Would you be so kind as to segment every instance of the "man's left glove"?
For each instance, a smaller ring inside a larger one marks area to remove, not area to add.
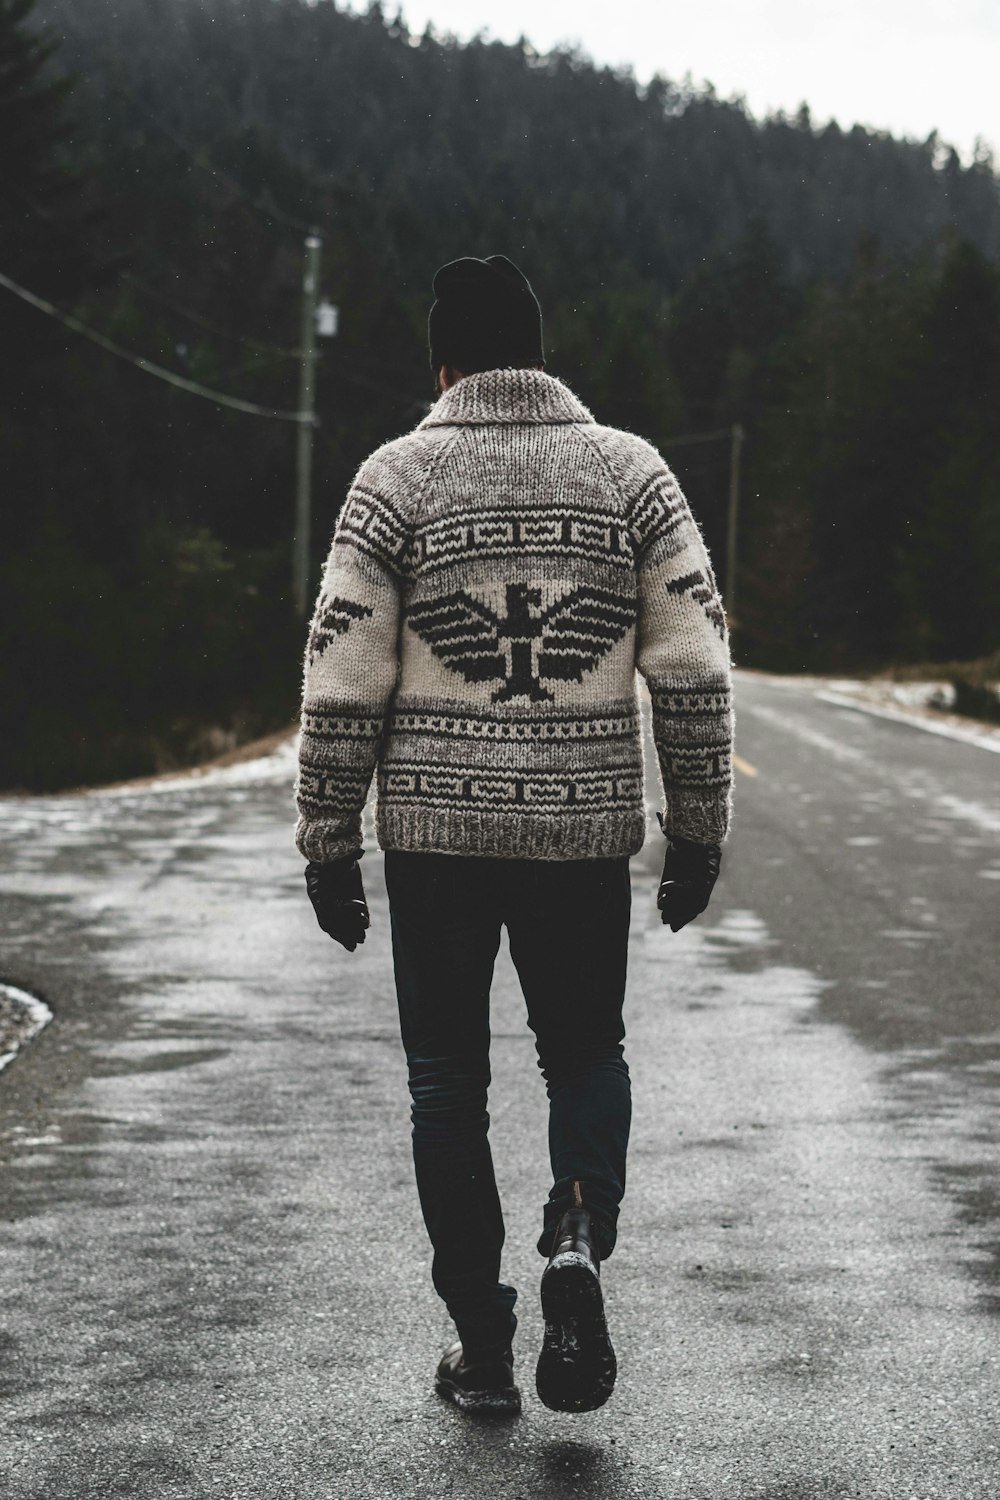
[[[331,863],[307,863],[305,870],[307,892],[315,911],[320,928],[349,951],[354,951],[358,944],[365,942],[365,932],[371,923],[359,863],[364,851],[359,851]]]
[[[717,844],[702,844],[668,834],[668,842],[657,900],[662,922],[669,925],[675,934],[706,909],[720,872],[721,850]]]

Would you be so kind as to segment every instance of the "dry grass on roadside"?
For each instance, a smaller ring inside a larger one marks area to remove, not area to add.
[[[1000,723],[1000,651],[969,662],[925,663],[898,666],[873,675],[900,683],[939,684],[948,691],[942,692],[940,702],[935,704],[932,696],[925,700],[927,707],[939,707],[954,713],[994,723]]]

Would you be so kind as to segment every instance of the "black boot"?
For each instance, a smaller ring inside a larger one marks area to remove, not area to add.
[[[517,1416],[521,1409],[520,1392],[514,1383],[512,1350],[508,1349],[498,1356],[466,1362],[461,1342],[456,1342],[444,1353],[437,1370],[435,1388],[438,1394],[466,1412],[489,1417]]]
[[[545,1326],[544,1340],[536,1371],[536,1385],[540,1401],[551,1410],[573,1412],[592,1410],[604,1405],[613,1390],[618,1368],[606,1325],[597,1251],[589,1214],[583,1204],[582,1184],[573,1182],[574,1205],[563,1214],[556,1228],[550,1260],[541,1280],[541,1300]]]

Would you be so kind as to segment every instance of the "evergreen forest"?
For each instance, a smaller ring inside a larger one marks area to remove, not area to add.
[[[507,253],[529,274],[544,310],[548,370],[569,383],[599,418],[649,437],[673,466],[706,535],[731,610],[736,661],[770,670],[857,673],[914,663],[979,662],[1000,650],[1000,186],[988,148],[966,161],[934,134],[920,142],[796,114],[754,118],[743,102],[665,74],[645,86],[576,52],[412,33],[379,3],[361,13],[319,0],[0,0],[0,455],[4,505],[0,564],[0,787],[56,790],[188,763],[290,723],[297,708],[304,626],[292,607],[291,568],[302,283],[305,236],[322,236],[321,293],[340,308],[337,336],[320,340],[312,502],[312,587],[352,472],[373,447],[413,426],[434,396],[424,331],[434,269],[461,254]],[[734,427],[740,431],[736,574],[726,576]],[[148,373],[136,360],[279,416],[234,410]]]

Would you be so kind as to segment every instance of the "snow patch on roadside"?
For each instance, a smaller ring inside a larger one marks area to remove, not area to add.
[[[978,803],[949,794],[938,794],[936,801],[943,808],[947,815],[977,825],[983,832],[1000,834],[1000,816],[994,811]]]
[[[264,755],[230,765],[182,771],[157,778],[73,792],[31,796],[0,797],[5,839],[13,841],[40,830],[57,830],[84,842],[97,831],[141,816],[144,803],[161,803],[165,795],[174,797],[180,807],[190,794],[214,787],[231,794],[231,801],[240,800],[240,790],[281,784],[288,786],[290,810],[293,785],[297,769],[298,739],[296,735]],[[173,842],[188,840],[192,833],[192,816],[188,817]]]
[[[11,985],[0,983],[0,1070],[12,1061],[21,1047],[35,1036],[52,1018],[52,1012],[46,1003],[28,992]]]
[[[106,789],[94,789],[84,794],[87,798],[104,797],[111,798],[134,797],[211,786],[241,787],[293,781],[297,769],[298,739],[297,734],[264,756],[223,767],[196,768],[168,774],[155,779]]]
[[[830,679],[829,691],[858,698],[870,703],[907,709],[930,709],[946,711],[954,707],[956,695],[954,685],[948,681],[936,680],[899,682],[885,680]]]

